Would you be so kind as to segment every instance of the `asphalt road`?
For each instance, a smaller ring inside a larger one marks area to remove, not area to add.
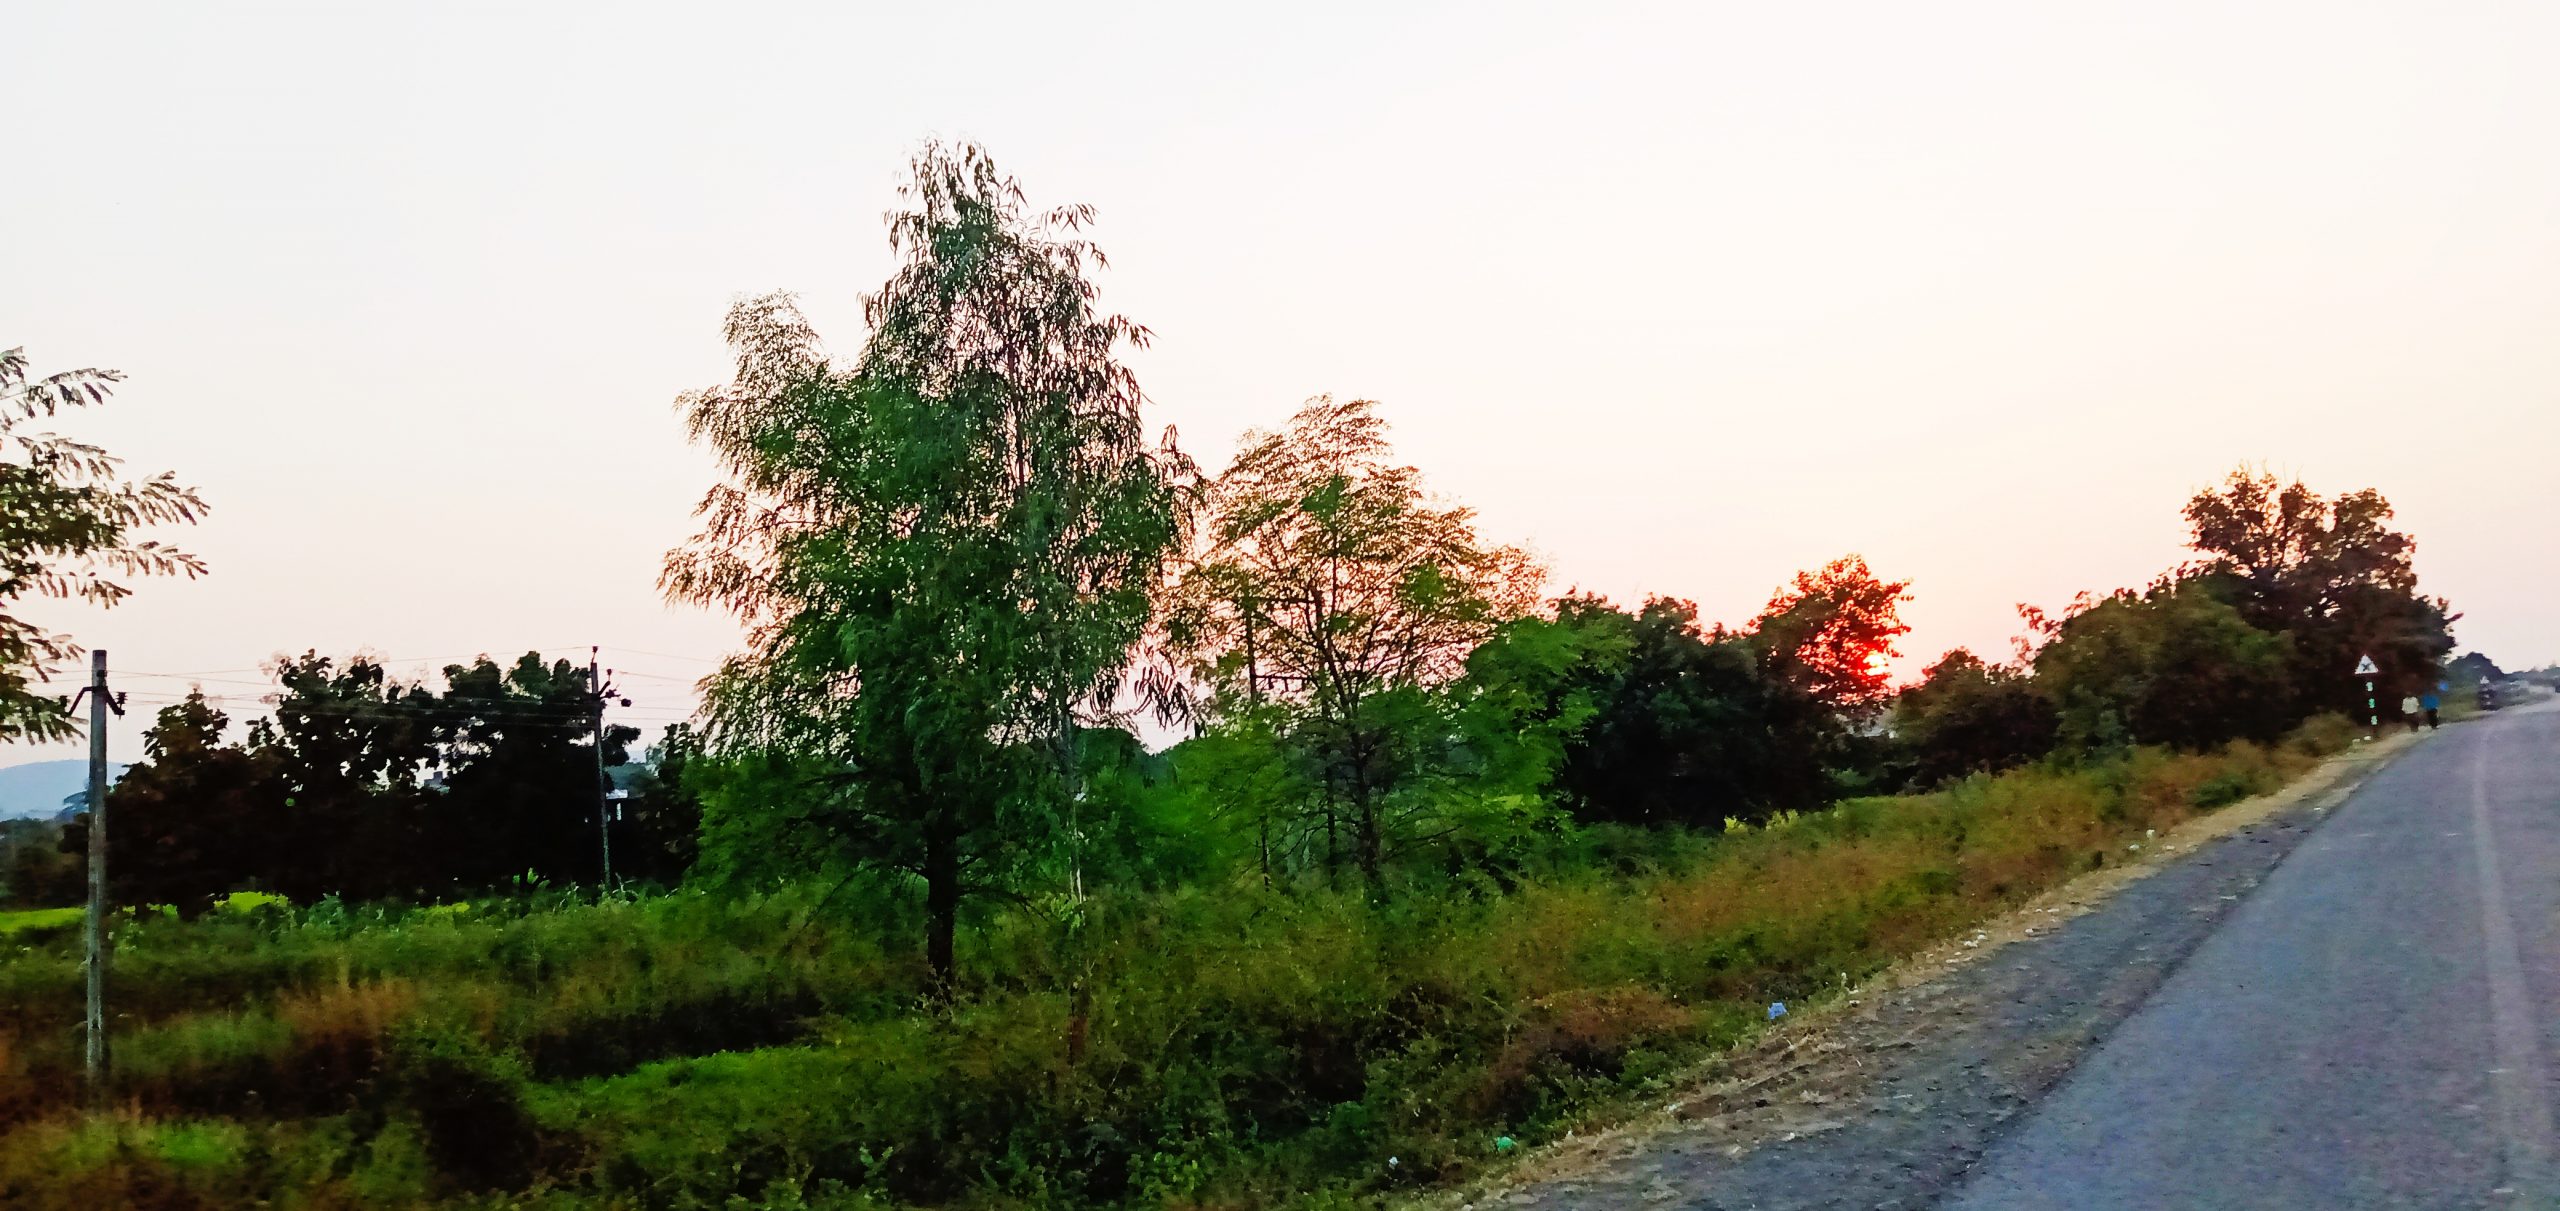
[[[2560,711],[2545,703],[2450,728],[2400,757],[2339,805],[2118,1027],[1972,1164],[1940,1206],[1976,1211],[2015,1208],[2154,1208],[2560,1207],[2553,1057],[2560,1056]]]

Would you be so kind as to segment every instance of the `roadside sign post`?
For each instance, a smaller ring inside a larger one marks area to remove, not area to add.
[[[2355,671],[2356,675],[2363,678],[2368,708],[2369,724],[2378,736],[2379,730],[2378,698],[2375,691],[2375,678],[2379,672],[2378,666],[2368,654],[2361,657]]]

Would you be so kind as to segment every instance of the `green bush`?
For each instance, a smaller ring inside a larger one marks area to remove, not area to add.
[[[380,1100],[384,1112],[417,1125],[425,1156],[444,1179],[462,1190],[518,1189],[530,1182],[541,1141],[536,1123],[526,1101],[522,1064],[514,1058],[489,1051],[476,1037],[453,1031],[410,1027],[393,1038],[381,1079]]]

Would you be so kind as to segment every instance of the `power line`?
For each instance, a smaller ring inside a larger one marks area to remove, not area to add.
[[[726,663],[725,659],[656,652],[613,645],[602,645],[602,649],[635,655],[716,666]]]

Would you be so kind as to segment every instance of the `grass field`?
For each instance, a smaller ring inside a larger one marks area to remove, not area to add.
[[[1812,1001],[2121,852],[2127,839],[2280,785],[2344,744],[2349,728],[2333,722],[2284,745],[2191,756],[2145,751],[2081,768],[2034,768],[1715,835],[1594,834],[1569,869],[1520,882],[1473,876],[1377,903],[1357,894],[1240,888],[1095,902],[1077,916],[1008,911],[966,935],[966,986],[948,1006],[929,1001],[911,940],[790,887],[751,897],[690,892],[594,906],[561,898],[407,910],[256,904],[185,923],[146,913],[118,926],[115,1113],[92,1119],[75,1110],[79,970],[75,939],[49,937],[0,961],[0,1205],[28,1208],[282,1206],[1350,1207],[1498,1164],[1511,1149],[1602,1120],[1760,1027],[1768,1001]]]
[[[28,938],[75,928],[83,920],[84,910],[74,907],[16,910],[0,910],[0,943],[16,943]]]

